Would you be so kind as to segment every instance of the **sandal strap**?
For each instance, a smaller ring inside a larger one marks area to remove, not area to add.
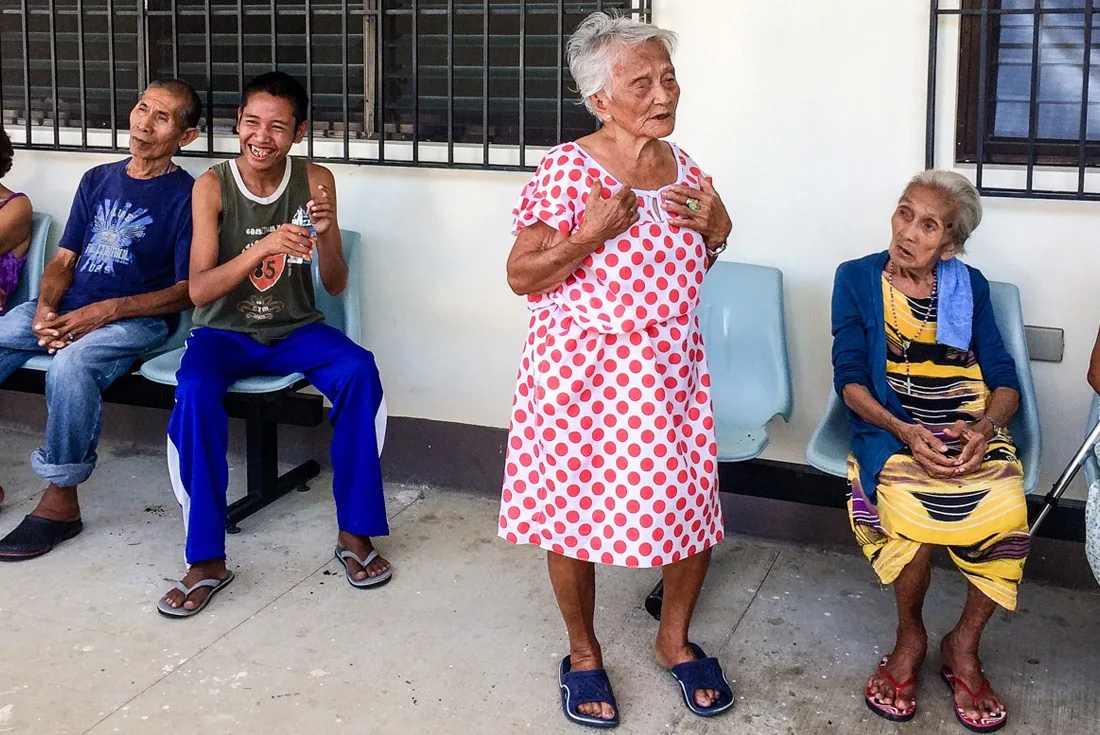
[[[911,676],[900,684],[889,672],[886,667],[889,661],[889,656],[884,656],[878,667],[876,674],[883,676],[895,688],[895,696],[901,692],[914,686],[916,682],[916,676]]]
[[[976,703],[990,688],[990,684],[989,680],[983,677],[982,682],[976,693],[959,677],[952,671],[951,675],[954,683],[962,688]]]
[[[185,597],[189,597],[196,590],[207,587],[211,588],[215,588],[221,585],[227,580],[224,579],[208,578],[199,581],[189,588],[181,581],[176,582],[175,589],[183,593]]]
[[[349,559],[355,560],[358,563],[365,569],[369,564],[379,556],[377,549],[372,549],[365,559],[361,558],[353,552],[345,548],[338,548],[337,553],[338,557],[345,561]]]

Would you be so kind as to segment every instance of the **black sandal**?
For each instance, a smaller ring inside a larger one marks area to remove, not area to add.
[[[20,561],[35,558],[46,554],[59,544],[78,535],[83,529],[82,521],[57,521],[31,515],[27,515],[19,525],[0,541],[0,561]]]

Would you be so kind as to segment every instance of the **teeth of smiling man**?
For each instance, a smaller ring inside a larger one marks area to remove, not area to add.
[[[249,146],[249,150],[254,157],[261,159],[265,158],[270,155],[272,151],[269,149],[261,149],[254,146]]]

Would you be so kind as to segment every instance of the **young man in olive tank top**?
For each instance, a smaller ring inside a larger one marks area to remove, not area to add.
[[[333,485],[339,531],[335,551],[352,586],[367,588],[385,583],[391,576],[390,564],[375,552],[370,537],[389,534],[378,458],[386,418],[382,389],[373,355],[324,322],[314,303],[311,260],[316,257],[323,286],[333,296],[343,291],[349,278],[337,222],[335,184],[330,170],[287,154],[305,136],[308,98],[301,84],[282,72],[270,72],[254,79],[243,91],[238,124],[242,155],[211,168],[197,180],[193,194],[193,237],[190,268],[190,295],[196,307],[193,329],[177,375],[176,405],[169,424],[168,449],[170,475],[185,518],[187,574],[158,604],[158,611],[169,617],[187,617],[201,611],[211,596],[234,579],[225,559],[228,419],[221,401],[231,383],[248,375],[302,373],[333,403]]]

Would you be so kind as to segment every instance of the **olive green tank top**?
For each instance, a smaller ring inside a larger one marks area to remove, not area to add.
[[[316,309],[310,264],[281,254],[268,257],[229,293],[209,304],[195,309],[193,319],[195,325],[248,334],[261,344],[274,344],[301,326],[323,320],[323,315]],[[242,180],[235,160],[225,161],[213,167],[221,186],[222,209],[220,223],[218,265],[228,262],[284,223],[290,223],[299,207],[304,207],[311,198],[306,160],[288,157],[285,174],[277,190],[268,197],[259,197],[249,191]]]

